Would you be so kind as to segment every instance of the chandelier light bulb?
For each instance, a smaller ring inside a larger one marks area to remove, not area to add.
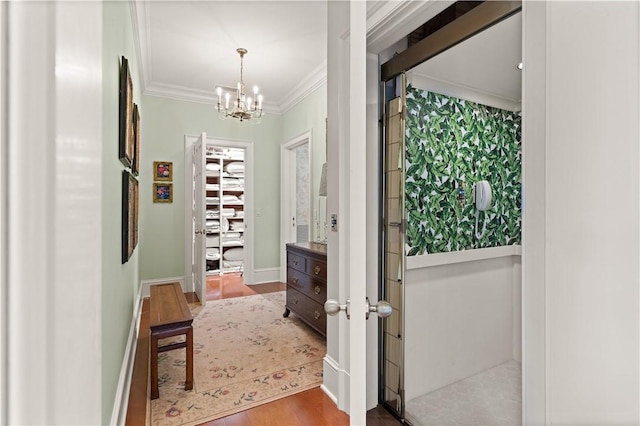
[[[263,116],[262,105],[263,98],[257,86],[253,86],[253,96],[249,97],[245,95],[245,85],[243,79],[243,56],[247,54],[247,50],[243,48],[236,49],[240,57],[240,79],[236,86],[237,90],[235,98],[230,109],[230,93],[224,90],[225,98],[225,106],[223,107],[221,103],[221,98],[223,91],[219,85],[216,89],[218,96],[217,110],[220,114],[221,118],[236,118],[241,121],[246,121],[259,122],[261,117]]]

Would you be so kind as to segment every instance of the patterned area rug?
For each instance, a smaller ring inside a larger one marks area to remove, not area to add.
[[[185,368],[185,350],[174,350],[159,354],[159,398],[151,402],[150,425],[194,425],[222,417],[318,386],[322,383],[322,360],[326,352],[325,339],[294,317],[283,318],[285,299],[285,292],[278,292],[207,302],[206,306],[191,305],[194,323],[194,390],[184,392]],[[166,344],[170,340],[163,340],[160,344]]]

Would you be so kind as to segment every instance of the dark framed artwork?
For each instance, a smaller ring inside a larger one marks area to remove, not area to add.
[[[122,264],[126,263],[131,257],[138,242],[138,228],[139,206],[139,185],[137,180],[128,170],[123,170],[122,197]]]
[[[134,139],[133,112],[133,86],[128,64],[128,60],[123,55],[120,72],[119,93],[119,157],[121,162],[127,167],[132,166],[135,154]]]
[[[131,166],[131,170],[134,175],[139,176],[140,155],[141,135],[141,123],[140,114],[138,105],[134,103],[133,110],[134,148],[133,161]]]
[[[153,203],[172,203],[172,183],[153,183]]]
[[[172,162],[162,162],[154,161],[154,181],[172,181],[172,172],[173,168],[172,166]]]

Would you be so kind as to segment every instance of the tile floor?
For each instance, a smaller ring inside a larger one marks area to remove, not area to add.
[[[470,377],[407,402],[405,412],[406,418],[413,425],[495,425],[516,426],[521,425],[522,406],[521,391],[521,363],[512,360]]]

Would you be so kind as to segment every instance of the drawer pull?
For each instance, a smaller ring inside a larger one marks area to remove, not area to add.
[[[293,277],[292,280],[293,283],[296,284],[297,284],[298,280],[298,277]]]
[[[319,319],[321,315],[319,311],[317,309],[314,313],[314,317],[317,321]]]
[[[291,262],[295,265],[293,266],[296,266],[298,265],[298,261],[297,260],[293,260],[293,262]]]
[[[315,286],[314,289],[315,294],[318,295],[320,294],[321,290],[320,286]]]
[[[293,297],[292,300],[294,305],[298,304],[298,299],[295,297]]]
[[[314,273],[317,275],[319,274],[321,269],[319,265],[316,265],[314,269]]]

